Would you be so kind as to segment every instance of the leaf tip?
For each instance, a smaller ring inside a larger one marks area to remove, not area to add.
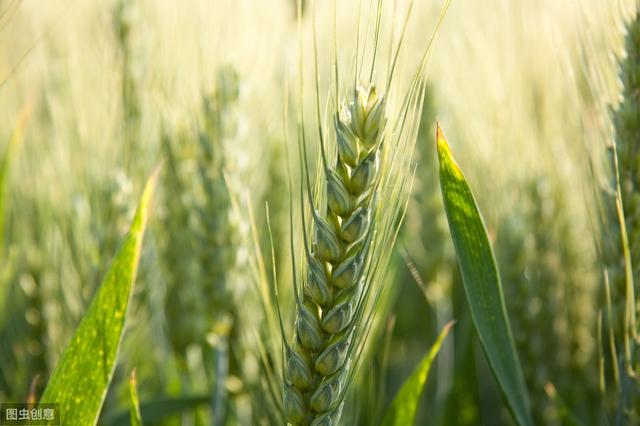
[[[440,167],[447,170],[457,179],[464,180],[462,172],[451,152],[451,150],[443,131],[438,122],[436,122],[436,144]]]
[[[148,180],[148,181],[147,185],[151,184],[154,187],[158,179],[158,177],[160,173],[164,167],[164,160],[161,160],[154,168]]]
[[[454,320],[451,320],[445,324],[442,330],[442,334],[445,335],[447,335],[456,323],[458,321]]]
[[[131,371],[130,375],[130,379],[129,381],[131,386],[135,387],[136,385],[137,387],[137,381],[136,368],[133,368]]]
[[[162,170],[164,166],[164,161],[161,161],[153,170],[146,183],[144,189],[142,198],[140,204],[145,206],[149,204],[151,198],[156,187],[159,175]]]
[[[445,137],[441,127],[438,121],[436,119],[436,143],[438,150],[439,155],[443,149],[449,150],[448,149],[448,145]]]
[[[438,121],[436,121],[436,146],[439,159],[442,165],[443,161],[452,160],[451,155],[450,148],[447,141],[443,131]]]

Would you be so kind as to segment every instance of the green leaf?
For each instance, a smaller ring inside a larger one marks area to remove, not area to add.
[[[156,170],[146,185],[130,229],[116,257],[111,265],[87,311],[61,358],[50,379],[40,402],[59,403],[61,423],[67,426],[80,425],[84,426],[96,424],[115,366],[118,350],[123,333],[138,265],[150,200],[154,189],[159,168]]]
[[[129,385],[130,385],[130,415],[131,425],[136,426],[142,426],[141,414],[140,410],[139,401],[137,390],[137,381],[136,379],[135,368],[131,373]]]
[[[148,424],[156,424],[171,416],[178,415],[185,411],[194,409],[200,406],[210,404],[211,399],[210,395],[197,395],[193,396],[166,397],[140,403],[140,411],[142,416]],[[129,410],[124,411],[119,411],[105,416],[100,422],[106,426],[128,426],[132,424]]]
[[[488,238],[485,225],[472,193],[459,167],[454,160],[442,131],[438,125],[437,134],[437,145],[442,195],[451,233],[457,256],[466,295],[477,333],[488,362],[505,397],[516,422],[521,425],[532,425],[529,400],[520,364],[515,348],[509,323],[499,274],[494,254]]]
[[[419,401],[432,364],[436,357],[444,340],[448,334],[454,323],[449,321],[443,328],[436,341],[422,360],[418,366],[404,383],[396,395],[384,418],[383,426],[405,426],[414,424]]]

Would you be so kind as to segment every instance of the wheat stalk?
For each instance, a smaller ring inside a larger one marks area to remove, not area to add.
[[[614,115],[614,123],[616,134],[616,149],[618,160],[618,170],[620,182],[620,193],[624,209],[624,216],[633,268],[633,279],[634,283],[640,283],[640,222],[640,77],[640,10],[636,10],[635,15],[628,24],[626,30],[626,54],[624,59],[620,64],[620,76],[623,86],[622,100]]]
[[[638,339],[636,324],[637,308],[636,302],[637,284],[640,280],[640,175],[640,68],[640,5],[636,5],[636,12],[626,24],[625,55],[620,61],[619,66],[622,91],[620,102],[613,115],[616,139],[611,151],[613,167],[613,197],[607,199],[607,213],[604,240],[605,283],[607,336],[610,340],[608,359],[611,363],[609,380],[613,382],[617,392],[603,395],[605,404],[617,421],[636,423],[640,418],[640,412],[638,408],[638,365],[637,361]],[[605,390],[605,381],[601,380],[601,389]]]
[[[122,108],[122,137],[124,144],[123,150],[125,167],[127,174],[132,175],[137,169],[133,162],[139,162],[142,152],[140,144],[140,130],[142,114],[139,83],[135,70],[135,58],[137,53],[133,41],[133,31],[137,23],[135,17],[137,5],[135,0],[119,0],[114,7],[113,16],[114,33],[115,33],[120,61],[120,85]]]

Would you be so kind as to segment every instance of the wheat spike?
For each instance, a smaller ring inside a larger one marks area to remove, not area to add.
[[[167,137],[164,142],[165,156],[168,162],[165,184],[167,201],[166,226],[169,231],[163,243],[163,252],[169,287],[166,302],[169,335],[175,352],[182,356],[190,344],[204,345],[208,332],[225,339],[231,331],[235,314],[230,274],[234,271],[239,241],[228,188],[224,178],[225,159],[223,142],[234,134],[231,122],[223,121],[223,115],[233,104],[235,97],[226,86],[203,99],[201,114],[202,120],[193,131],[183,131],[172,144]],[[178,260],[184,252],[191,253],[190,260]]]
[[[347,377],[350,372],[350,355],[363,295],[363,267],[375,225],[373,215],[380,160],[380,148],[385,125],[385,101],[372,84],[368,89],[358,87],[349,103],[342,105],[334,121],[338,151],[334,164],[325,166],[326,190],[326,209],[323,214],[313,206],[312,221],[313,234],[310,247],[305,244],[307,272],[303,294],[297,304],[294,344],[288,349],[285,373],[284,403],[287,419],[292,424],[328,424],[339,419]]]

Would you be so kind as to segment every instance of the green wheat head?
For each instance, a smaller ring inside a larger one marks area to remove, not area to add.
[[[235,97],[234,92],[227,81],[221,88],[203,99],[201,109],[201,119],[194,128],[184,129],[177,134],[173,142],[167,136],[163,143],[167,165],[165,184],[166,213],[165,217],[167,233],[163,236],[163,257],[168,285],[166,304],[167,322],[170,340],[176,353],[184,356],[186,349],[193,344],[204,344],[209,333],[228,335],[231,329],[234,315],[234,287],[230,277],[234,270],[239,242],[238,231],[224,174],[225,168],[225,142],[233,137],[234,131],[230,115],[225,113],[232,107]],[[184,259],[184,252],[191,253],[189,261]]]
[[[392,48],[383,86],[376,84],[376,73],[383,70],[384,66],[376,66],[376,48],[380,33],[380,2],[378,5],[370,70],[355,67],[355,77],[347,87],[347,97],[338,100],[339,66],[334,62],[335,92],[329,114],[332,129],[326,133],[320,111],[317,52],[314,44],[316,88],[316,121],[310,128],[317,129],[319,142],[318,169],[314,187],[309,169],[309,144],[302,103],[299,114],[298,139],[300,174],[300,209],[302,229],[302,269],[296,268],[294,244],[292,237],[294,315],[293,340],[289,340],[280,319],[284,347],[282,411],[287,422],[296,425],[328,425],[338,423],[343,416],[346,395],[369,343],[377,333],[373,331],[376,315],[382,313],[381,300],[386,294],[389,275],[389,260],[407,205],[412,179],[411,162],[425,94],[424,66],[429,48],[425,51],[422,63],[404,88],[394,78],[396,62],[402,43],[402,37]],[[362,85],[353,82],[363,81],[362,72],[369,73],[369,83]],[[293,216],[290,230],[293,236]]]
[[[326,209],[323,214],[312,204],[312,236],[309,242],[305,232],[305,249],[307,272],[302,295],[297,295],[294,344],[287,347],[284,405],[288,421],[294,424],[322,424],[340,419],[344,393],[351,369],[351,358],[360,320],[356,318],[363,305],[364,276],[363,272],[372,249],[372,239],[375,229],[374,221],[380,163],[380,150],[386,117],[384,97],[377,95],[374,85],[366,89],[358,87],[349,103],[342,106],[335,120],[335,127],[338,155],[325,169],[326,185]]]

